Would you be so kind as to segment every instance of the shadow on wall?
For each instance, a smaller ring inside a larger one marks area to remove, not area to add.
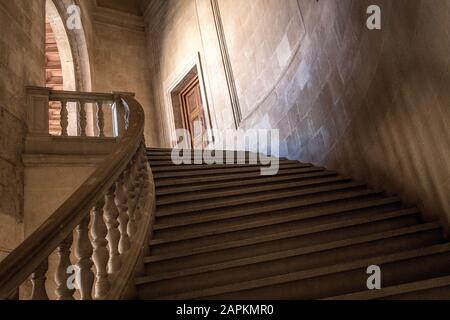
[[[380,1],[367,1],[335,0],[315,2],[298,0],[305,22],[307,34],[294,61],[276,89],[251,117],[243,125],[247,128],[269,125],[280,130],[285,148],[283,153],[291,158],[323,165],[368,182],[374,187],[386,189],[389,193],[401,194],[407,202],[421,206],[428,220],[440,219],[448,226],[450,213],[449,185],[450,177],[450,126],[450,95],[447,89],[450,82],[449,62],[450,42],[447,35],[450,30],[450,3],[442,1],[430,2],[418,0]],[[382,31],[369,31],[366,27],[366,8],[373,3],[382,7]]]

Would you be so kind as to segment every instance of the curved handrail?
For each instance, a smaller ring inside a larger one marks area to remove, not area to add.
[[[80,227],[85,219],[89,217],[93,208],[98,207],[103,215],[103,206],[98,204],[104,204],[105,195],[121,181],[126,188],[126,174],[136,173],[135,180],[140,178],[141,182],[145,180],[142,174],[148,174],[148,165],[145,159],[145,146],[143,138],[144,126],[144,111],[138,102],[131,96],[117,95],[116,98],[125,102],[126,106],[122,103],[123,107],[129,109],[125,112],[129,115],[127,130],[121,138],[114,152],[107,156],[91,176],[33,233],[17,248],[0,263],[0,299],[8,299],[15,290],[26,281],[28,277],[45,264],[49,256],[64,243],[74,230]],[[106,241],[102,230],[107,226],[99,226],[101,240]],[[128,185],[128,192],[137,191],[132,186]],[[104,264],[106,258],[100,256]],[[79,247],[78,251],[83,251],[83,247]],[[135,207],[140,206],[135,200]],[[106,252],[106,244],[102,244],[104,248]],[[148,175],[147,176],[147,190],[148,188]],[[146,187],[141,187],[142,192]],[[130,180],[129,183],[136,183]],[[88,284],[91,288],[93,284]],[[101,269],[106,267],[100,266]]]

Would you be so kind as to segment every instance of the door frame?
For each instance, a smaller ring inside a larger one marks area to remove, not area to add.
[[[174,108],[180,107],[179,94],[189,81],[196,75],[198,76],[200,87],[202,103],[204,107],[208,141],[210,143],[214,142],[212,114],[210,109],[210,105],[206,91],[205,79],[203,74],[203,70],[199,51],[195,56],[190,59],[183,67],[178,70],[172,80],[167,82],[170,84],[166,86],[167,90],[165,96],[165,105],[166,125],[168,129],[167,133],[168,135],[170,146],[173,147],[177,146],[176,124],[174,112]]]
[[[189,120],[189,113],[187,109],[188,107],[183,100],[184,95],[188,92],[193,89],[194,85],[195,84],[199,83],[200,85],[198,74],[192,75],[192,78],[186,83],[184,88],[178,93],[178,97],[180,100],[179,105],[180,103],[182,118],[184,128],[190,131],[192,137],[192,131],[193,129]],[[204,106],[202,105],[202,106],[204,110]]]

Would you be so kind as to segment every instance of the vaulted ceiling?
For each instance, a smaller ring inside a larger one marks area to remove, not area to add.
[[[151,0],[96,0],[98,6],[119,11],[136,15],[142,16]]]

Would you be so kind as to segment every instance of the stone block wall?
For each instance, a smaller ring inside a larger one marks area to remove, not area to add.
[[[280,0],[265,1],[261,0],[247,1],[222,0],[218,2],[228,50],[235,80],[242,113],[244,118],[250,115],[273,87],[274,81],[282,76],[290,61],[304,34],[304,28],[299,8],[295,0]]]
[[[147,47],[149,66],[149,72],[153,97],[157,116],[155,124],[160,135],[159,143],[164,145],[169,140],[169,136],[166,113],[166,108],[172,108],[167,103],[171,88],[189,67],[199,52],[204,52],[200,49],[202,46],[202,40],[199,27],[197,20],[197,9],[195,1],[181,1],[177,0],[159,1],[152,2],[157,5],[158,9],[156,16],[147,17],[146,23]]]
[[[307,34],[292,64],[267,101],[260,106],[259,111],[245,121],[244,127],[253,127],[269,119],[271,127],[280,129],[283,142],[283,153],[290,157],[323,165],[354,177],[393,194],[400,194],[407,203],[419,205],[429,220],[441,219],[448,227],[450,214],[449,182],[450,178],[450,153],[449,142],[450,96],[446,88],[450,82],[449,36],[450,28],[450,4],[445,1],[363,1],[314,1],[302,0],[298,2],[304,18]],[[380,5],[382,14],[382,31],[371,31],[366,28],[367,7],[373,4]]]
[[[0,29],[2,33],[0,40],[0,173],[0,260],[23,239],[22,221],[23,217],[23,167],[21,158],[25,132],[26,132],[25,117],[26,113],[25,106],[25,85],[44,85],[45,81],[44,65],[45,67],[44,50],[45,28],[45,4],[43,0],[30,1],[26,0],[7,0],[0,2]]]
[[[147,125],[145,129],[146,142],[148,146],[157,146],[159,143],[159,134],[156,117],[157,115],[153,107],[152,92],[151,87],[150,74],[148,70],[149,59],[146,44],[146,39],[144,29],[140,30],[136,30],[125,28],[121,28],[117,26],[94,22],[93,27],[93,37],[95,40],[95,44],[92,48],[93,58],[93,71],[94,79],[93,83],[94,91],[103,92],[110,92],[114,91],[123,92],[132,92],[136,93],[136,99],[140,102],[144,109],[146,116],[146,121]]]

